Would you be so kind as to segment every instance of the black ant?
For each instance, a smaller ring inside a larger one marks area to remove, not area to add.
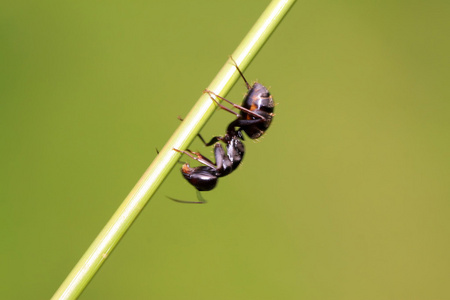
[[[269,127],[272,121],[274,108],[274,103],[273,98],[267,88],[261,84],[257,82],[251,86],[248,82],[232,57],[230,57],[241,77],[244,81],[247,87],[248,91],[244,98],[241,106],[234,103],[222,97],[207,89],[204,92],[208,93],[213,101],[222,109],[236,115],[237,119],[228,125],[228,132],[230,128],[239,127],[239,131],[242,130],[252,139],[256,139],[263,135],[264,133]],[[240,110],[240,114],[220,104],[214,97],[216,97],[227,102],[236,108]]]
[[[170,198],[172,200],[183,203],[196,203],[198,204],[207,202],[200,196],[200,191],[207,191],[211,190],[216,186],[218,178],[228,175],[237,168],[242,161],[245,149],[242,142],[244,138],[241,131],[244,131],[252,139],[256,139],[263,135],[270,125],[273,117],[274,103],[272,96],[266,87],[259,83],[254,83],[252,87],[247,81],[235,61],[230,57],[243,80],[246,84],[248,91],[243,101],[242,106],[236,104],[208,90],[205,90],[220,108],[236,115],[238,118],[229,124],[225,136],[214,136],[207,144],[200,134],[197,135],[207,147],[215,144],[214,152],[216,163],[214,163],[197,152],[179,150],[174,148],[173,150],[187,155],[205,165],[191,168],[188,163],[184,164],[181,170],[183,175],[197,190],[198,202],[187,201]],[[240,109],[240,114],[220,104],[212,95],[229,103],[234,107]],[[224,142],[227,146],[227,154],[224,150],[218,141]],[[236,126],[240,129],[235,130]]]

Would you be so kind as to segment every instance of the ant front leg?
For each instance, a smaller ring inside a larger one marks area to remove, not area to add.
[[[207,89],[205,89],[204,92],[209,94],[211,99],[222,109],[231,113],[235,115],[239,118],[241,115],[226,107],[222,105],[214,98],[211,96],[213,95],[218,98],[229,103],[230,104],[234,107],[238,109],[247,113],[248,114],[266,121],[266,118],[242,106],[238,105],[223,97],[222,97]]]

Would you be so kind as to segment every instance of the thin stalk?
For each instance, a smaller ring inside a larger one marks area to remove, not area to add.
[[[52,299],[76,299],[91,280],[106,259],[166,177],[179,159],[181,154],[171,149],[186,149],[217,107],[207,94],[203,94],[180,125],[115,213],[56,292]],[[232,56],[243,72],[296,1],[294,0],[273,0],[262,14],[250,31],[233,53]],[[225,97],[240,76],[229,58],[225,64],[207,88],[217,94]]]

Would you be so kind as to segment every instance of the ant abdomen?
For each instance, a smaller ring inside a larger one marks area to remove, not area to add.
[[[215,174],[216,170],[210,167],[206,166],[200,166],[192,168],[186,163],[181,167],[181,172],[184,178],[189,182],[199,191],[209,191],[214,189],[217,184],[218,178]]]

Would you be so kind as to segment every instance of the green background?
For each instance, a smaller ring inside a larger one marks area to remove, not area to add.
[[[269,86],[278,105],[273,125],[260,141],[246,140],[246,155],[242,166],[232,175],[221,179],[216,190],[202,194],[210,201],[207,205],[183,205],[169,201],[166,196],[195,201],[195,191],[175,168],[80,297],[84,299],[450,299],[448,283],[450,276],[450,161],[449,157],[450,103],[450,1],[298,1],[245,73],[246,77]],[[161,148],[179,124],[176,116],[186,114],[270,1],[38,1],[18,1],[0,4],[0,119],[1,125],[0,172],[0,298],[5,299],[47,299],[52,295],[155,157],[155,148]],[[223,133],[233,115],[218,110],[201,132],[207,137]],[[227,98],[240,103],[246,87],[240,80]],[[196,140],[190,147],[212,157],[212,152]]]

